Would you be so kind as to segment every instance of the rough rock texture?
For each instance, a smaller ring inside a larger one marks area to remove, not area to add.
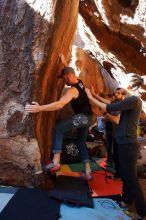
[[[146,28],[145,24],[146,14],[146,7],[145,0],[128,0],[122,1],[118,0],[81,0],[79,10],[81,16],[79,16],[78,29],[75,42],[76,45],[88,51],[88,53],[92,55],[96,61],[101,63],[104,68],[109,72],[105,74],[107,79],[105,79],[106,83],[109,79],[109,75],[115,78],[119,84],[119,86],[124,86],[126,82],[123,79],[125,74],[129,72],[133,72],[141,75],[145,75],[146,63],[146,44],[145,40]],[[146,103],[143,103],[143,108],[146,113]],[[111,87],[111,81],[109,86],[107,87]],[[145,91],[146,87],[143,87]],[[145,100],[144,94],[143,96],[144,100]]]
[[[64,53],[66,57],[70,56],[73,37],[76,29],[79,0],[68,0],[61,1],[53,0],[46,0],[42,1],[38,0],[15,0],[11,1],[5,0],[1,0],[0,3],[0,90],[0,176],[0,183],[4,184],[19,185],[36,185],[37,173],[41,172],[41,161],[45,162],[48,160],[50,153],[52,129],[55,119],[55,113],[45,113],[37,115],[27,115],[24,110],[25,104],[33,100],[37,101],[41,104],[50,102],[59,97],[63,86],[62,82],[58,80],[57,75],[61,67],[58,61],[58,56],[60,52]],[[58,87],[58,91],[53,89]]]
[[[122,85],[124,75],[129,72],[134,72],[141,75],[145,75],[146,63],[146,53],[145,36],[146,32],[145,21],[146,7],[145,0],[58,0],[15,0],[11,1],[5,0],[1,0],[0,3],[0,102],[0,183],[4,184],[19,185],[34,185],[41,184],[40,181],[44,183],[44,179],[42,175],[38,175],[41,171],[41,163],[46,163],[50,157],[53,127],[56,121],[57,112],[41,113],[34,115],[27,115],[24,109],[25,104],[33,100],[43,104],[49,103],[58,99],[64,86],[62,81],[57,77],[62,67],[58,60],[58,54],[63,53],[69,62],[72,57],[70,64],[75,67],[76,71],[87,87],[94,86],[96,91],[100,93],[104,93],[113,92],[118,85]],[[59,120],[71,113],[69,106],[67,106]],[[142,99],[146,100],[146,95],[143,95]],[[94,109],[100,115],[99,109]],[[146,103],[144,103],[145,111],[146,113]],[[76,37],[74,37],[77,28]],[[78,27],[77,24],[77,16],[78,18]],[[74,47],[72,47],[74,41]]]

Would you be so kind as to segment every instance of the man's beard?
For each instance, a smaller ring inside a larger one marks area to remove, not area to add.
[[[122,101],[122,98],[115,98],[115,101]]]

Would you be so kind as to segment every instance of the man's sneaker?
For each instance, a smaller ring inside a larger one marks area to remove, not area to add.
[[[51,162],[47,162],[49,163],[43,167],[43,170],[47,172],[58,172],[56,171],[60,170],[61,166],[60,163],[58,163],[55,165],[53,161],[49,161]]]
[[[85,179],[85,180],[89,181],[93,180],[93,177],[91,173],[88,174],[84,172],[80,177],[81,179]]]

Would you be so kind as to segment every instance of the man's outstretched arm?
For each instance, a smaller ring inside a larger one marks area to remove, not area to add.
[[[90,90],[86,88],[87,89],[85,89],[88,97],[91,101],[92,102],[99,107],[104,111],[106,112],[106,110],[107,104],[103,103],[99,101],[95,98],[92,96],[94,95],[92,95]]]
[[[110,104],[111,102],[111,101],[102,97],[96,93],[95,92],[93,86],[91,88],[91,92],[93,96],[101,102],[106,104]]]
[[[69,89],[65,92],[65,94],[60,98],[61,99],[57,101],[49,104],[44,105],[40,105],[36,102],[32,102],[32,104],[30,104],[26,105],[25,110],[29,112],[30,113],[35,113],[45,111],[55,111],[61,109],[67,104],[74,98],[77,98],[78,94],[78,90],[75,88],[71,88]]]

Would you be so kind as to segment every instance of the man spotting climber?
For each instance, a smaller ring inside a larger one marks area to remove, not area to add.
[[[92,178],[90,165],[89,161],[89,157],[86,144],[85,143],[87,136],[89,127],[91,123],[91,117],[92,113],[91,106],[83,85],[82,80],[78,79],[73,68],[71,67],[67,67],[67,64],[63,54],[61,54],[60,59],[62,63],[65,67],[63,69],[59,78],[62,78],[68,86],[70,86],[59,100],[49,104],[44,105],[40,105],[33,101],[31,105],[26,105],[26,111],[31,113],[35,113],[45,111],[55,111],[63,108],[66,104],[70,103],[74,111],[74,115],[58,123],[55,128],[53,138],[53,145],[52,149],[53,153],[53,160],[48,163],[45,167],[45,171],[55,171],[59,170],[61,166],[60,163],[60,157],[62,146],[63,138],[63,134],[71,129],[76,128],[77,130],[77,139],[76,144],[78,148],[81,159],[85,167],[85,171],[82,176],[85,180],[91,180]]]
[[[91,92],[87,89],[86,91],[90,100],[99,107],[105,111],[109,112],[116,111],[120,111],[121,113],[119,122],[117,122],[118,125],[116,131],[116,139],[118,154],[119,169],[121,178],[123,182],[123,188],[122,201],[123,199],[122,205],[125,206],[131,205],[134,202],[137,213],[146,220],[146,204],[143,193],[137,178],[137,160],[139,156],[139,152],[140,148],[137,138],[137,127],[140,115],[142,108],[142,101],[136,96],[134,91],[140,86],[133,78],[133,74],[127,74],[126,80],[128,84],[127,89],[121,89],[116,91],[117,95],[122,96],[122,94],[125,94],[125,98],[121,101],[115,103],[107,104],[101,102],[92,96]]]

